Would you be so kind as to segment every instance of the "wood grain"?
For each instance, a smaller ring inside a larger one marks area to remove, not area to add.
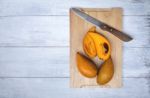
[[[43,47],[39,48],[35,47],[31,48],[19,48],[16,47],[12,48],[0,48],[0,77],[65,77],[67,76],[68,78],[69,66],[68,67],[69,59],[69,48],[49,48],[50,47],[42,48]]]
[[[116,89],[104,88],[90,89],[86,88],[78,89],[70,89],[68,83],[69,85],[69,78],[1,78],[0,81],[0,86],[1,84],[0,91],[0,97],[3,98],[45,98],[53,97],[54,98],[60,98],[60,96],[64,97],[65,98],[84,98],[82,97],[91,98],[101,98],[99,97],[108,98],[114,98],[114,96],[118,98],[127,98],[127,97],[131,98],[132,95],[132,98],[149,98],[149,87],[148,87],[150,80],[149,78],[124,78],[124,85],[122,88]]]
[[[0,46],[64,46],[68,45],[69,38],[68,23],[68,18],[66,17],[54,17],[56,16],[48,17],[42,17],[31,16],[27,17],[6,17],[0,18],[0,24],[4,24],[0,26],[0,35],[1,33],[0,40]],[[62,35],[60,36],[55,36],[57,35]],[[60,29],[58,31],[57,27],[58,28]],[[56,26],[57,28],[55,28]]]
[[[120,0],[67,0],[0,0],[0,98],[50,98],[48,97],[60,98],[60,96],[66,98],[85,98],[83,97],[92,98],[97,98],[101,97],[108,98],[112,98],[116,97],[123,98],[149,98],[150,94],[150,53],[150,36],[150,19],[150,5],[149,7],[150,0],[128,0],[124,1]],[[124,9],[123,25],[123,29],[135,39],[128,43],[124,43],[123,60],[123,77],[130,77],[128,78],[123,78],[123,88],[117,89],[70,89],[68,83],[69,85],[69,51],[69,27],[69,20],[68,16],[69,12],[69,8],[73,6],[96,8],[121,7]],[[55,30],[57,26],[59,29]],[[61,34],[61,36],[55,36]]]
[[[28,46],[26,47],[38,46],[42,47],[43,46],[69,46],[69,20],[68,16],[26,16],[28,17],[23,16],[21,17],[0,17],[0,24],[4,24],[0,26],[0,46],[15,46],[19,47],[24,46],[22,47]],[[150,28],[149,24],[150,20],[148,20],[149,16],[124,16],[123,19],[123,29],[127,34],[131,35],[134,39],[131,41],[127,43],[124,43],[124,47],[150,47],[150,35],[149,37],[150,32]],[[59,29],[59,30],[55,28],[56,27],[60,28]],[[61,34],[60,35],[62,36],[55,36],[57,35]]]
[[[75,7],[75,6],[79,7],[90,8],[105,8],[118,7],[122,7],[124,10],[124,15],[149,15],[149,0],[127,0],[124,2],[123,2],[120,0],[91,0],[93,1],[89,0],[53,0],[33,0],[0,0],[0,16],[21,16],[26,15],[24,16],[33,15],[68,15],[69,13],[69,8],[71,7]]]
[[[94,86],[98,86],[97,81],[96,83],[96,78],[93,78],[91,79],[83,77],[79,72],[77,68],[76,59],[76,53],[79,52],[84,53],[82,46],[82,42],[84,37],[86,33],[93,25],[83,20],[79,17],[72,11],[70,13],[70,78],[71,84],[70,82],[71,87],[78,88],[79,88],[83,85],[91,85],[91,88],[94,84]],[[110,41],[111,45],[111,49],[112,49],[111,53],[111,57],[113,61],[115,72],[114,70],[114,75],[111,81],[105,85],[101,86],[104,87],[121,87],[122,85],[122,47],[122,41],[113,35],[107,32],[97,28],[98,33],[99,32],[106,37]],[[90,12],[88,9],[84,9],[85,12],[90,15],[120,30],[122,29],[122,9],[120,8],[113,8],[111,9],[90,9]],[[99,62],[98,58],[97,60],[95,60],[93,61]]]
[[[43,77],[41,78],[48,77],[62,77],[60,78],[66,77],[70,77],[69,70],[69,47],[23,47],[1,47],[0,50],[0,77],[25,77],[30,77],[28,78],[37,77]],[[127,48],[127,47],[123,49],[123,77],[150,77],[149,72],[150,74],[150,60],[149,55],[150,57],[150,52],[146,52],[149,51],[150,51],[150,48]]]

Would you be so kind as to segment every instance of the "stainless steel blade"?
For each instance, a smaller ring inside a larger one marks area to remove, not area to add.
[[[94,18],[91,16],[85,13],[78,8],[71,8],[72,12],[73,11],[79,16],[83,19],[89,22],[102,29],[103,30],[107,31],[119,38],[121,40],[126,42],[132,40],[132,38],[128,35],[124,33],[123,32],[116,29],[103,22],[102,22],[99,20],[95,18]]]

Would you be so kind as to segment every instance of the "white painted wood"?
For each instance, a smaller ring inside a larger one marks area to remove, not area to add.
[[[29,16],[27,17],[0,17],[0,27],[0,46],[69,46],[69,21],[68,16]],[[124,16],[123,19],[123,25],[124,31],[131,35],[131,36],[135,39],[130,42],[124,44],[125,47],[150,47],[150,34],[149,30],[150,30],[149,24],[150,20],[149,19],[148,20],[149,16]]]
[[[20,77],[57,77],[69,76],[69,64],[68,66],[69,60],[69,52],[68,54],[69,49],[67,48],[38,48],[34,47],[36,48],[0,48],[0,76],[5,77],[11,77],[15,76]]]
[[[149,78],[138,78],[141,77],[149,77],[150,69],[150,48],[145,48],[150,46],[149,18],[150,12],[149,0],[128,0],[124,1],[120,0],[0,0],[0,66],[0,98],[51,98],[49,97],[58,98],[62,97],[67,98],[97,98],[101,97],[106,98],[112,98],[116,97],[121,98],[149,98],[150,94],[150,82]],[[99,8],[118,7],[122,7],[124,10],[124,30],[129,34],[134,37],[134,41],[125,44],[124,52],[123,71],[123,77],[131,77],[129,78],[123,78],[124,82],[124,87],[119,89],[69,89],[69,78],[60,78],[63,77],[69,77],[69,59],[68,47],[48,47],[51,46],[69,46],[69,29],[68,31],[69,23],[68,16],[69,8],[73,6],[92,7]],[[44,77],[55,77],[53,78],[42,78]],[[135,47],[144,47],[142,48],[133,48]],[[13,77],[21,77],[19,78],[11,78]],[[52,16],[54,15],[61,15],[59,16]],[[132,77],[139,77],[137,78],[130,78]],[[12,46],[18,46],[16,47],[10,47]],[[25,47],[30,46],[32,47]],[[25,77],[27,78],[20,78]]]
[[[67,47],[45,47],[25,48],[27,47],[19,48],[15,47],[11,48],[2,48],[1,46],[0,51],[0,77],[69,77],[69,48]],[[150,77],[149,72],[150,74],[150,57],[149,59],[150,53],[150,48],[124,48],[123,57],[123,77]]]
[[[1,78],[0,81],[0,97],[3,98],[115,98],[113,97],[120,98],[149,98],[150,94],[150,89],[149,85],[150,79],[148,78],[124,78],[124,86],[121,88],[114,89],[106,88],[98,88],[88,89],[90,88],[75,89],[69,88],[69,78],[29,78],[31,79],[27,78]]]
[[[0,26],[0,46],[64,46],[68,45],[69,41],[69,32],[68,17],[59,16],[57,17],[54,16],[50,17],[42,17],[35,16],[31,17],[10,17],[0,18],[0,24],[3,24],[1,25]]]
[[[148,15],[149,13],[149,0],[127,0],[124,2],[121,1],[123,0],[91,0],[93,1],[89,0],[12,0],[0,0],[0,16],[8,16],[25,15],[68,15],[69,9],[71,7],[77,6],[80,7],[97,8],[101,8],[116,7],[120,7],[124,8],[124,15]]]

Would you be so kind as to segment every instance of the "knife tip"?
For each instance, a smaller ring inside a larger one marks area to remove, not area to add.
[[[128,37],[128,38],[123,39],[123,41],[128,42],[134,39],[132,37]]]
[[[79,7],[71,7],[70,10],[76,11],[77,10],[81,10],[81,8]]]

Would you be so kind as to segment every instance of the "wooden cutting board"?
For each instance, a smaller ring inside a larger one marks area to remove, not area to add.
[[[79,17],[72,11],[70,9],[70,85],[72,88],[76,88],[95,87],[109,87],[114,88],[123,86],[122,85],[122,41],[113,35],[108,32],[102,30],[98,28],[96,28],[96,30],[106,37],[107,38],[108,38],[111,44],[112,50],[111,55],[114,65],[115,70],[114,75],[111,81],[108,83],[104,85],[101,85],[101,86],[96,83],[96,78],[87,78],[81,75],[78,71],[76,61],[76,54],[78,51],[84,54],[83,47],[82,49],[82,44],[83,38],[87,32],[93,25],[83,20]],[[120,8],[114,8],[104,9],[98,8],[94,9],[88,8],[83,8],[82,10],[88,14],[110,25],[120,30],[122,30],[122,9]],[[93,60],[96,62],[98,62],[99,67],[101,62],[102,63],[103,62],[96,58]]]

